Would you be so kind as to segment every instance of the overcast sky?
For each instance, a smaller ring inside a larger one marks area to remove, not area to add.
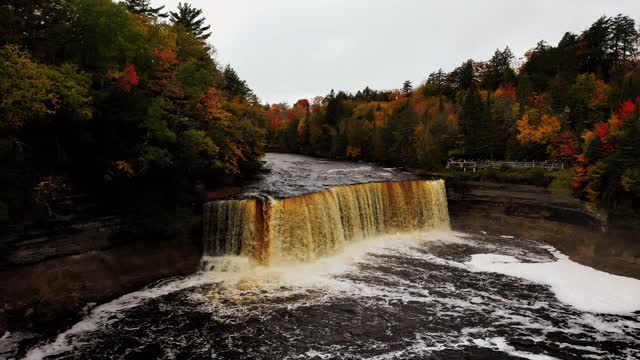
[[[214,33],[210,39],[217,50],[217,59],[221,65],[230,63],[263,101],[293,103],[298,99],[327,94],[331,89],[353,91],[369,86],[376,89],[399,88],[406,79],[416,84],[424,81],[429,73],[441,67],[448,72],[467,59],[486,60],[499,48],[509,46],[518,58],[542,39],[555,46],[566,31],[581,32],[602,15],[614,16],[620,12],[640,21],[640,0],[537,0],[533,1],[499,0],[466,1],[452,0],[431,1],[420,0],[190,0],[191,4],[202,9]],[[167,9],[175,9],[179,0],[152,0],[153,5],[167,5]]]

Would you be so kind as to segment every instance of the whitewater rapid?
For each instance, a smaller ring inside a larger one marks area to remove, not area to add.
[[[41,359],[51,355],[82,359],[93,359],[130,356],[138,353],[168,359],[184,356],[215,358],[286,358],[293,359],[360,358],[385,359],[474,354],[498,359],[511,357],[535,359],[568,358],[631,359],[640,357],[640,281],[601,272],[573,262],[549,246],[507,236],[474,235],[443,231],[419,231],[414,233],[385,235],[348,244],[340,253],[313,262],[265,266],[241,256],[222,257],[216,271],[165,281],[94,308],[88,316],[68,330],[30,350],[26,359]]]

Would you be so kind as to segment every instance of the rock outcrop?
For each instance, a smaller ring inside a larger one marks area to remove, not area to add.
[[[92,302],[100,303],[140,288],[154,281],[173,276],[191,273],[198,269],[202,248],[199,233],[189,238],[170,240],[144,239],[125,239],[115,236],[120,229],[117,220],[112,218],[103,218],[87,221],[70,223],[53,229],[25,234],[12,238],[5,238],[1,240],[2,251],[0,255],[0,334],[9,329],[24,329],[54,322],[71,321],[80,314],[79,309]]]
[[[588,210],[584,203],[574,198],[563,198],[550,194],[547,189],[534,186],[476,182],[465,182],[450,185],[447,190],[452,229],[469,232],[485,232],[498,235],[510,235],[546,243],[556,247],[576,261],[611,273],[640,278],[640,242],[635,239],[636,234],[611,228],[608,223],[606,215]]]

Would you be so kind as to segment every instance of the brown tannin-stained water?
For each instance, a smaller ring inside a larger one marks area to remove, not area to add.
[[[417,181],[386,182],[341,186],[319,192],[278,200],[238,200],[214,201],[204,205],[204,251],[205,259],[223,255],[243,255],[263,264],[291,261],[311,261],[323,256],[333,255],[348,243],[383,234],[450,227],[446,201],[446,192],[443,181]]]
[[[332,162],[287,154],[271,154],[266,158],[273,172],[234,199],[212,202],[205,206],[203,271],[191,276],[168,279],[94,308],[84,320],[28,350],[28,359],[452,359],[640,359],[640,281],[601,272],[574,262],[550,246],[510,236],[450,232],[445,189],[442,181],[421,181],[399,171],[361,163]]]

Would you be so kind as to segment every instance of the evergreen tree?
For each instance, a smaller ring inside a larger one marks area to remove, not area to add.
[[[150,0],[125,0],[125,4],[127,8],[130,12],[142,15],[153,18],[167,18],[169,15],[165,12],[161,12],[166,6],[161,6],[154,9],[151,5]]]
[[[403,92],[406,96],[410,95],[413,91],[413,87],[411,82],[410,80],[406,80],[403,84],[402,90]]]
[[[228,64],[224,69],[222,73],[222,80],[221,89],[225,91],[229,97],[234,97],[238,96],[245,100],[251,100],[255,98],[253,92],[248,86],[246,82],[239,77],[234,69]]]
[[[73,43],[70,39],[72,30],[71,22],[75,14],[68,1],[60,0],[0,0],[0,45],[15,44],[22,46],[29,50],[34,57],[42,61],[61,63],[67,61],[67,47],[73,47]]]
[[[433,84],[434,85],[438,88],[440,89],[444,88],[447,74],[441,69],[437,70],[439,71],[433,72],[431,73],[428,78],[427,83]]]
[[[452,89],[455,94],[459,91],[465,91],[469,89],[475,80],[475,75],[474,62],[470,59],[457,68],[452,71],[448,76],[447,81]]]
[[[491,99],[491,92],[488,92],[486,102],[483,107],[482,121],[477,128],[478,137],[477,146],[477,151],[479,155],[485,158],[494,159],[496,154],[497,140],[498,136],[495,118],[492,111],[493,107],[493,103]]]
[[[335,95],[333,88],[328,95],[323,99],[326,104],[326,123],[332,126],[334,126],[337,124],[339,112],[338,106],[339,101]]]
[[[611,34],[610,49],[612,61],[614,65],[620,64],[635,58],[638,52],[638,42],[640,39],[638,31],[636,30],[635,21],[630,17],[619,14],[615,18],[611,19]]]
[[[201,17],[202,13],[202,9],[197,9],[186,3],[179,3],[178,5],[177,12],[170,11],[170,21],[175,25],[181,26],[187,31],[191,33],[199,39],[204,40],[208,39],[212,33],[206,31],[210,30],[210,25],[204,26],[205,18]]]
[[[474,82],[472,83],[464,99],[461,116],[463,132],[465,141],[464,151],[467,156],[478,156],[479,154],[480,141],[479,136],[481,132],[482,123],[482,119],[484,115],[484,106],[478,89]]]
[[[427,80],[423,89],[425,96],[430,96],[441,95],[446,93],[446,82],[447,74],[441,69],[437,70],[439,71],[433,72],[429,75]]]
[[[363,90],[362,95],[365,100],[370,101],[372,100],[373,92],[368,86]]]
[[[416,114],[412,109],[411,104],[406,104],[395,116],[395,121],[392,122],[393,127],[391,131],[393,135],[393,141],[391,149],[392,153],[396,156],[401,163],[405,165],[409,165],[415,160],[416,146],[416,134],[415,129],[419,122],[419,120]]]
[[[523,76],[526,76],[530,91],[543,91],[547,86],[551,78],[553,78],[557,71],[557,65],[554,56],[554,48],[546,43],[544,40],[537,43],[535,48],[528,53],[528,60],[525,64],[523,69],[519,77],[519,83]]]
[[[488,67],[483,77],[482,81],[484,88],[491,90],[495,90],[502,84],[515,83],[515,74],[511,68],[511,63],[514,58],[514,56],[509,47],[507,47],[502,51],[496,50],[493,56],[488,63]]]
[[[0,0],[0,114],[0,168],[0,222],[42,224],[56,215],[48,201],[60,189],[83,192],[96,210],[118,215],[129,231],[138,231],[162,238],[179,234],[179,221],[192,218],[191,210],[202,197],[203,187],[230,183],[238,177],[255,171],[262,153],[264,112],[261,106],[227,97],[215,81],[222,73],[211,57],[209,46],[185,31],[181,26],[167,27],[163,22],[149,21],[142,25],[135,13],[153,17],[162,17],[162,7],[152,8],[148,0]],[[43,202],[48,211],[41,213]]]
[[[562,80],[568,82],[574,80],[578,74],[577,62],[579,49],[578,44],[578,38],[574,33],[567,32],[560,41],[556,49],[557,56],[556,54],[555,60],[558,77],[562,78]]]
[[[602,78],[607,78],[611,64],[611,60],[609,54],[611,47],[611,20],[604,16],[600,18],[588,29],[583,33],[580,39],[581,55],[581,72],[588,72],[595,73]]]

